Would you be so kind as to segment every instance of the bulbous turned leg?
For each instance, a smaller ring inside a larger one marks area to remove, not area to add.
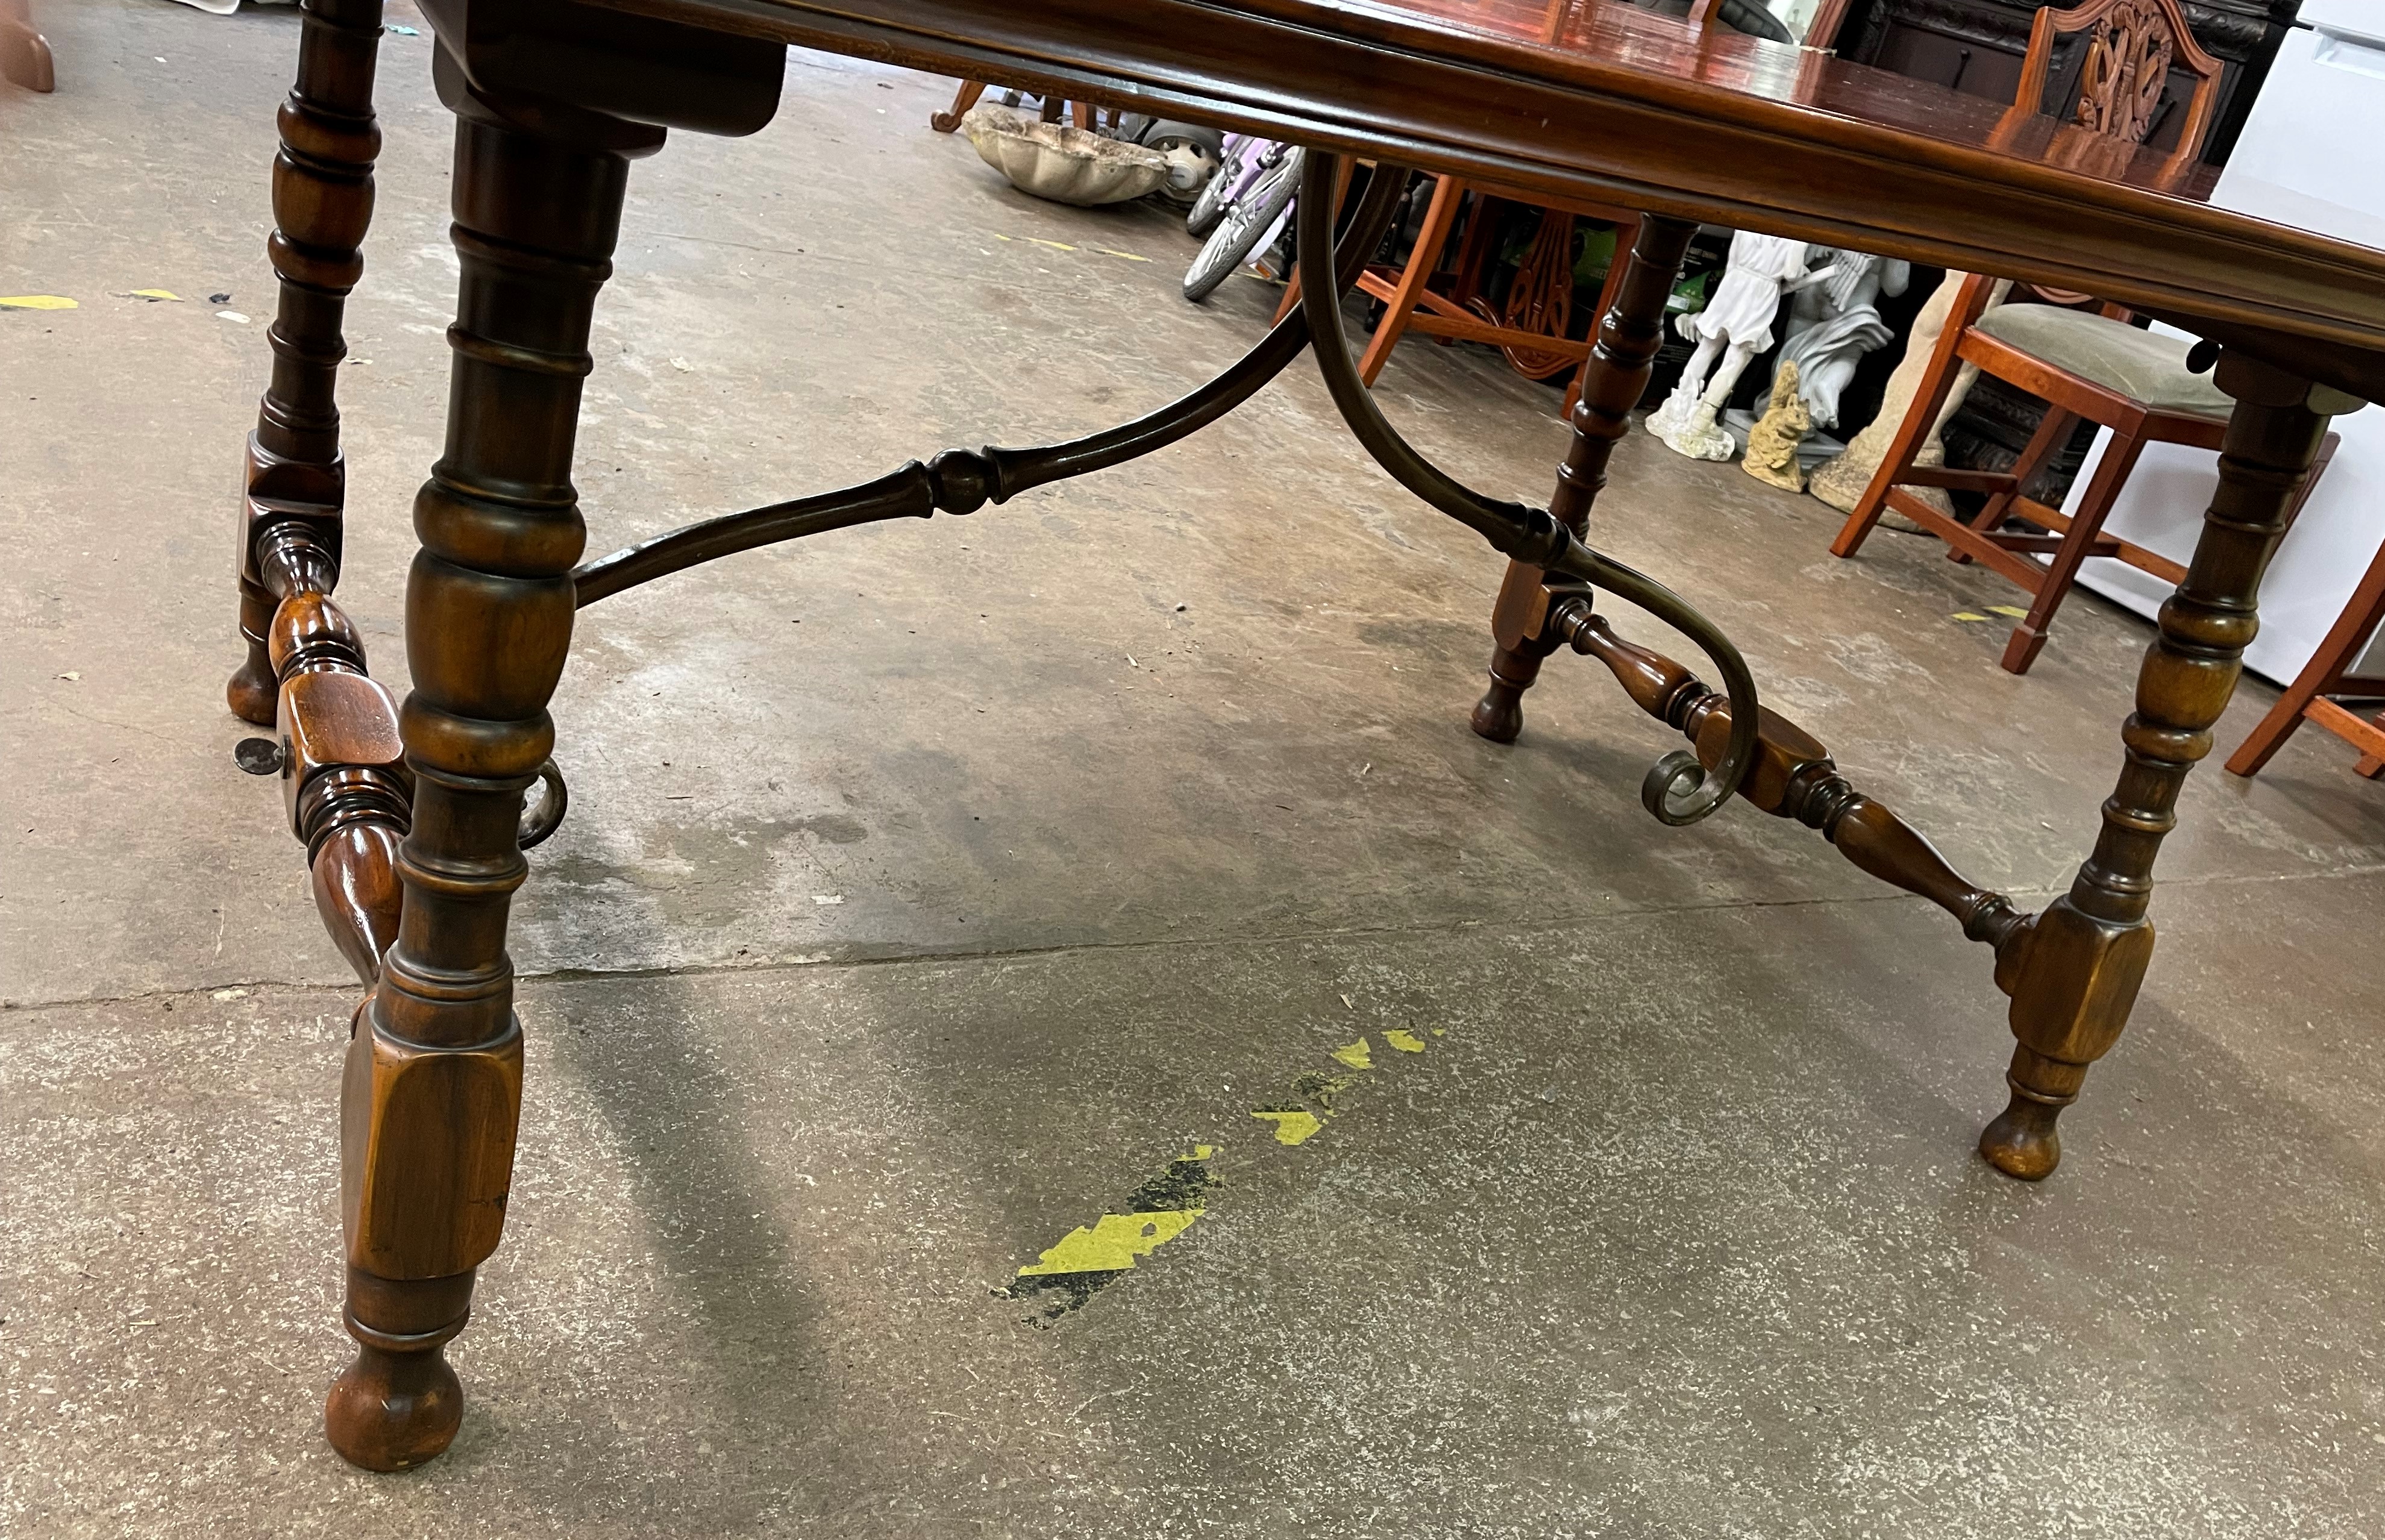
[[[295,83],[278,116],[281,143],[272,178],[276,229],[267,249],[278,278],[277,314],[266,335],[275,361],[246,449],[239,531],[240,624],[248,653],[227,685],[227,701],[236,716],[261,726],[275,722],[275,673],[265,654],[267,628],[280,597],[265,588],[257,546],[276,526],[295,520],[314,528],[335,578],[345,485],[335,399],[337,370],[346,350],[342,332],[345,299],[362,275],[360,245],[369,223],[373,194],[372,168],[381,140],[371,104],[383,0],[305,0]]]
[[[237,667],[226,684],[226,699],[229,709],[240,719],[260,727],[271,727],[275,721],[276,684],[261,647],[252,641],[246,660]]]
[[[1489,669],[1489,682],[1485,692],[1473,710],[1468,723],[1472,730],[1483,739],[1499,743],[1513,743],[1520,734],[1523,722],[1521,704],[1524,692],[1533,685],[1547,652],[1512,648],[1495,645]]]
[[[2211,733],[2238,681],[2242,650],[2256,631],[2259,580],[2317,453],[2329,414],[2356,409],[2356,401],[2231,352],[2223,352],[2214,379],[2237,401],[2222,444],[2218,481],[2188,574],[2159,613],[2159,631],[2140,669],[2133,713],[2121,728],[2125,759],[2095,846],[2068,890],[2032,921],[2009,978],[2010,1024],[2017,1043],[2007,1076],[2012,1099],[1979,1138],[1981,1155],[2010,1176],[2037,1181],[2054,1172],[2062,1155],[2055,1120],[2079,1094],[2089,1065],[2113,1048],[2129,1015],[2154,947],[2154,929],[2148,916],[2156,851],[2177,819],[2177,801],[2187,774],[2212,747]]]
[[[1661,339],[1665,306],[1696,227],[1692,223],[1653,216],[1642,218],[1612,304],[1599,321],[1596,342],[1579,379],[1579,393],[1570,418],[1573,433],[1549,511],[1577,534],[1584,533],[1615,443],[1628,430],[1629,416],[1646,390]],[[1491,742],[1512,743],[1522,731],[1521,700],[1556,644],[1544,634],[1549,593],[1542,570],[1511,562],[1493,611],[1492,628],[1495,646],[1487,689],[1468,718],[1472,730]]]
[[[456,324],[450,331],[449,448],[415,500],[415,527],[422,541],[408,585],[405,622],[414,685],[398,720],[412,779],[410,827],[393,863],[403,890],[395,930],[349,1046],[343,1087],[343,1214],[348,1268],[347,1327],[361,1350],[326,1402],[326,1435],[346,1459],[387,1471],[433,1459],[450,1442],[462,1413],[462,1393],[440,1349],[465,1326],[474,1271],[498,1246],[506,1212],[521,1098],[522,1042],[506,941],[511,897],[529,875],[519,843],[519,813],[554,746],[548,702],[568,656],[584,529],[569,474],[593,308],[616,241],[631,157],[660,147],[662,129],[485,96],[443,56],[454,42],[443,36],[439,88],[457,118],[453,237],[461,268]],[[318,869],[331,910],[351,919],[360,972],[386,924],[381,820],[372,819],[353,849],[331,839],[318,852]],[[771,102],[783,53],[750,51],[768,68]]]
[[[360,1348],[356,1360],[334,1381],[326,1401],[325,1425],[330,1443],[349,1462],[375,1472],[393,1472],[427,1462],[447,1449],[460,1424],[464,1399],[460,1383],[443,1357],[444,1345],[461,1331],[468,1319],[474,1275],[470,1271],[447,1278],[400,1281],[378,1278],[352,1268],[344,1324]]]
[[[1981,1155],[2004,1174],[2025,1181],[2039,1181],[2051,1174],[2059,1162],[2061,1150],[2057,1122],[2061,1110],[2076,1100],[2088,1066],[2048,1059],[2023,1046],[2017,1048],[2006,1079],[2011,1094],[2007,1108],[1983,1130],[1979,1145]]]

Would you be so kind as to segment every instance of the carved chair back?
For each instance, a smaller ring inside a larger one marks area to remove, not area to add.
[[[2215,111],[2223,64],[2202,48],[2191,34],[2178,0],[2084,0],[2069,9],[2047,6],[2037,12],[2016,99],[2016,108],[2035,112],[2050,111],[2082,128],[2130,145],[2148,143],[2162,132],[2168,114],[2165,102],[2171,75],[2182,73],[2194,80],[2173,152],[2181,164],[2198,156]],[[2046,101],[2059,40],[2086,33],[2073,82],[2066,81],[2060,101]]]

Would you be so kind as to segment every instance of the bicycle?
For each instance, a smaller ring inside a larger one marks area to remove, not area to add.
[[[1207,238],[1183,279],[1183,293],[1190,302],[1202,303],[1233,272],[1273,242],[1287,224],[1306,156],[1302,147],[1242,135],[1229,135],[1219,165],[1186,218],[1188,232]]]

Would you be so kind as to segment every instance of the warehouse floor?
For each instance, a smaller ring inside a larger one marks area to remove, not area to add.
[[[275,789],[232,766],[232,473],[267,365],[266,173],[296,14],[99,0],[44,8],[60,91],[0,100],[0,290],[75,297],[79,309],[0,313],[7,817],[0,839],[0,1533],[14,1535],[2359,1536],[2385,1531],[2385,1050],[2374,952],[2385,926],[2385,795],[2314,730],[2249,784],[2207,766],[2189,783],[2154,909],[2164,939],[2131,1028],[2066,1121],[2067,1164],[2039,1187],[2002,1179],[1971,1152],[2010,1045],[1985,952],[1797,827],[1737,806],[1684,831],[1646,817],[1637,783],[1672,740],[1584,660],[1555,662],[1512,748],[1467,733],[1499,561],[1362,460],[1305,363],[1219,429],[1152,459],[958,520],[879,528],[727,560],[588,610],[555,711],[574,801],[516,911],[530,1086],[508,1231],[453,1355],[471,1401],[451,1453],[396,1478],[347,1469],[319,1437],[320,1392],[341,1362],[334,1106],[353,984],[315,918]],[[1176,293],[1192,244],[1157,209],[1081,212],[1026,200],[925,120],[951,82],[798,55],[779,120],[746,142],[681,136],[636,171],[580,441],[592,552],[706,515],[865,478],[947,445],[1047,441],[1132,415],[1211,374],[1255,339],[1277,292],[1239,279],[1204,309]],[[2144,624],[2081,593],[2028,679],[1997,670],[2004,628],[1953,619],[2013,594],[1906,535],[1832,561],[1833,512],[1632,436],[1621,446],[1595,538],[1706,608],[1744,647],[1767,694],[1973,876],[2036,906],[2068,879],[2111,783]],[[439,449],[454,273],[428,27],[400,0],[382,52],[381,201],[350,327],[347,604],[399,690],[407,499]],[[1487,490],[1539,499],[1566,441],[1553,397],[1480,353],[1409,343],[1379,392],[1417,441]],[[1185,1224],[1099,1288],[1013,1288],[1018,1272],[1160,1177]],[[2251,683],[2217,733],[2232,748],[2276,693]]]

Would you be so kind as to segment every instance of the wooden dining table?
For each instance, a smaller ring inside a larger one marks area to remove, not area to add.
[[[453,239],[461,259],[445,446],[418,494],[405,630],[413,688],[402,704],[368,676],[361,640],[334,602],[345,486],[334,392],[344,299],[360,279],[378,138],[371,96],[381,0],[306,0],[296,86],[281,110],[270,255],[281,279],[272,375],[248,449],[238,535],[243,662],[228,689],[236,713],[277,732],[241,746],[248,768],[279,776],[326,923],[368,987],[350,1033],[341,1110],[347,1326],[359,1353],[329,1392],[328,1436],[350,1461],[385,1471],[435,1458],[457,1429],[463,1395],[443,1348],[467,1323],[475,1271],[500,1242],[520,1106],[522,1040],[506,942],[509,900],[568,805],[547,703],[567,661],[577,608],[732,552],[889,518],[977,515],[1030,488],[1117,465],[1198,431],[1309,354],[1360,444],[1419,499],[1475,528],[1507,561],[1476,731],[1511,742],[1543,661],[1567,648],[1599,660],[1634,700],[1689,740],[1649,770],[1642,799],[1668,839],[1732,800],[1808,826],[1867,873],[1935,901],[1990,952],[2015,1037],[2007,1106],[1980,1136],[1983,1156],[2014,1177],[2043,1178],[2059,1160],[2056,1118],[2120,1034],[2153,952],[2152,872],[2179,793],[2236,685],[2263,569],[2331,416],[2385,396],[2385,254],[2207,206],[2208,169],[2037,113],[1603,0],[418,0],[436,34],[435,85],[456,118]],[[2095,293],[2204,338],[2193,357],[2236,402],[2201,540],[2142,662],[2100,828],[2068,890],[2035,913],[1964,878],[1808,735],[1773,712],[1731,640],[1663,582],[1603,555],[1593,517],[1608,459],[1648,381],[1667,296],[1699,221]],[[763,503],[590,560],[570,473],[593,307],[608,275],[631,163],[663,149],[669,131],[751,134],[776,110],[789,43],[1221,126],[1313,147],[1299,220],[1303,304],[1217,379],[1121,427],[1037,448],[945,448],[859,486]],[[1355,377],[1338,302],[1389,221],[1410,168],[1642,211],[1545,503],[1514,502],[1464,487],[1407,444]],[[1617,627],[1616,600],[1664,624],[1704,657],[1720,688]],[[1373,166],[1335,250],[1333,184],[1345,156]]]

